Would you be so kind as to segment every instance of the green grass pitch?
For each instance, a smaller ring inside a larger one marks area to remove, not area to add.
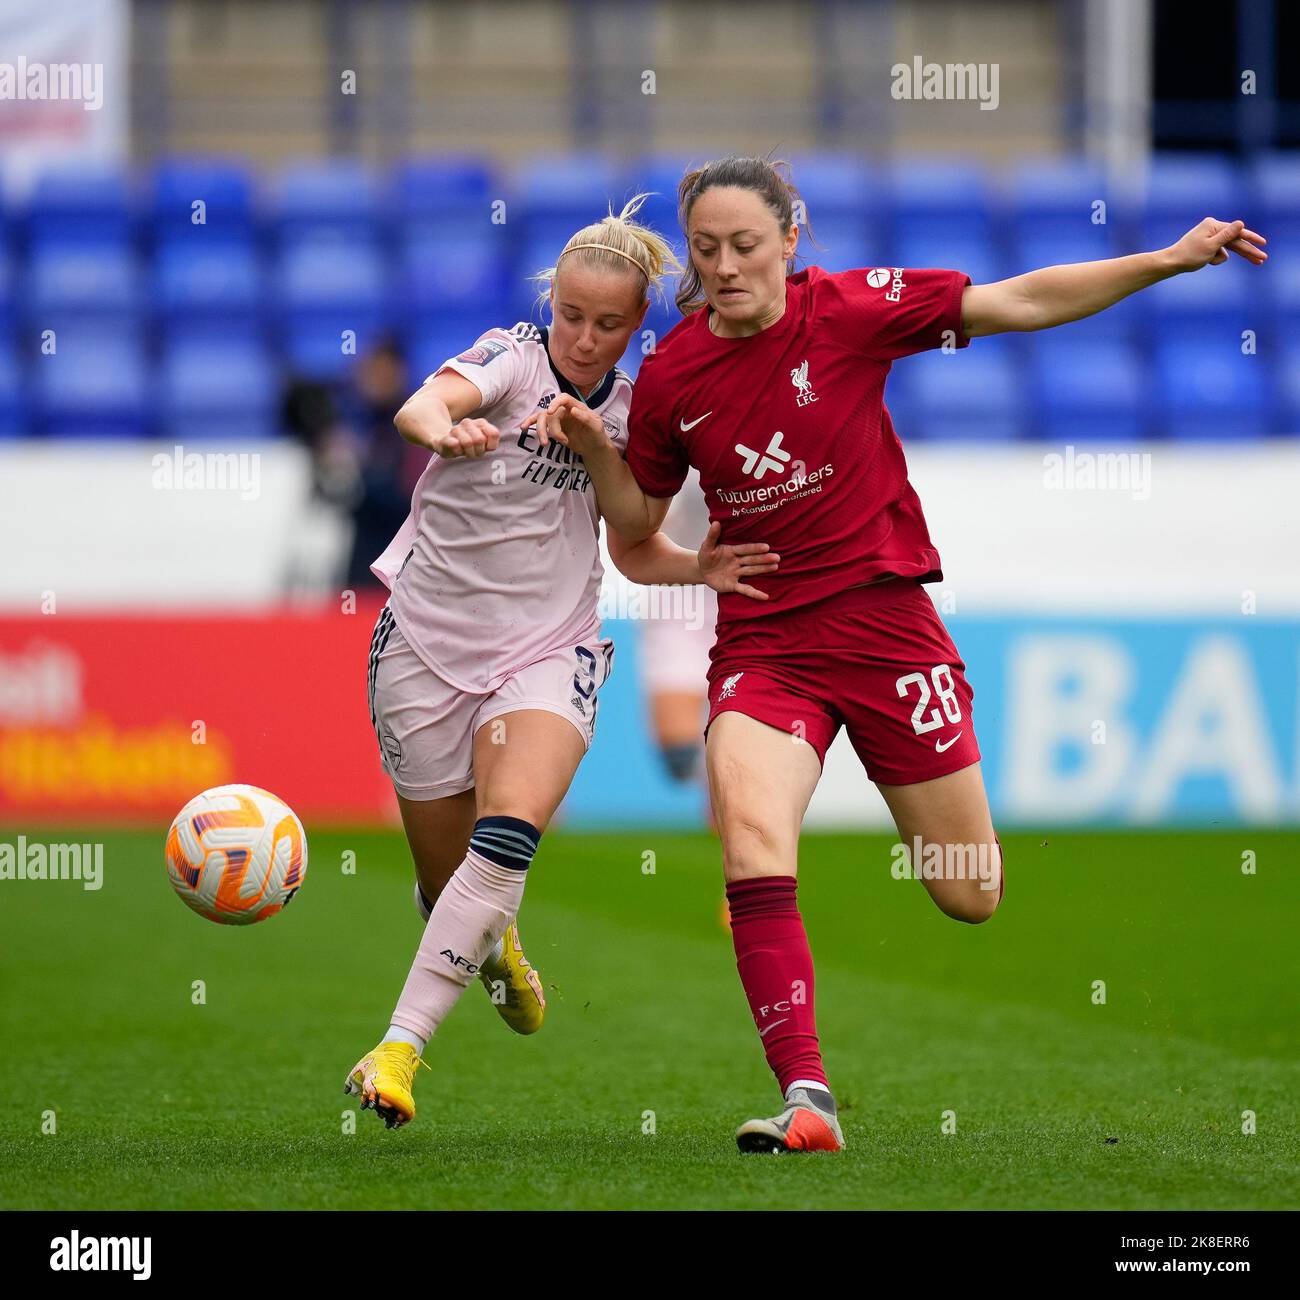
[[[891,880],[886,835],[804,836],[801,900],[818,966],[818,1023],[849,1146],[841,1157],[739,1157],[733,1127],[778,1102],[738,985],[729,938],[719,923],[718,845],[709,836],[651,831],[587,835],[555,829],[544,838],[520,920],[526,948],[549,988],[548,1023],[530,1040],[509,1033],[476,983],[428,1050],[414,1125],[389,1133],[376,1118],[341,1093],[345,1070],[382,1035],[420,933],[404,841],[392,832],[313,832],[308,881],[288,912],[250,930],[216,927],[189,913],[165,882],[159,835],[106,834],[104,889],[92,894],[73,882],[0,882],[0,1030],[10,1078],[0,1110],[0,1208],[575,1208],[1239,1208],[1300,1206],[1300,1079],[1294,921],[1300,910],[1294,831],[1007,833],[1008,894],[1000,912],[981,928],[944,919],[916,883]],[[1241,873],[1242,850],[1257,853],[1257,875]],[[193,981],[205,981],[206,1005],[193,1005]],[[1096,980],[1106,981],[1105,1005],[1092,1002]],[[1256,1133],[1242,1133],[1244,1111],[1255,1113]]]

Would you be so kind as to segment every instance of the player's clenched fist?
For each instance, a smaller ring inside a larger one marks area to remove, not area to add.
[[[487,420],[476,418],[466,418],[453,425],[446,433],[432,440],[431,449],[434,453],[445,458],[468,457],[477,457],[497,449],[500,441],[500,431]]]

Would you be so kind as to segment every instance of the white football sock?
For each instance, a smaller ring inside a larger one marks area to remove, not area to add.
[[[382,1042],[403,1042],[414,1046],[418,1052],[422,1054],[428,1041],[415,1032],[396,1025],[390,1025],[389,1029],[383,1038]]]
[[[798,1088],[813,1089],[823,1092],[830,1092],[829,1086],[819,1080],[799,1079],[792,1082],[785,1091],[784,1096],[788,1101],[791,1092]]]

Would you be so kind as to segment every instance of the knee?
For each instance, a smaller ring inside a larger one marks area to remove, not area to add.
[[[781,837],[758,817],[731,815],[720,819],[718,825],[722,846],[724,873],[727,881],[774,874],[793,874],[793,862],[787,862],[788,855],[784,850]]]
[[[995,837],[993,842],[976,846],[976,854],[958,887],[947,891],[937,900],[944,913],[955,920],[974,925],[987,921],[997,910],[1002,897],[1002,858],[1000,844]]]
[[[1000,900],[996,889],[988,890],[977,883],[974,887],[965,891],[959,896],[946,902],[943,908],[945,914],[955,920],[974,925],[981,924],[989,919],[997,909]]]

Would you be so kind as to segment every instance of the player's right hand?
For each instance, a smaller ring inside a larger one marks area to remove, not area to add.
[[[1224,222],[1208,216],[1183,236],[1170,250],[1179,271],[1194,271],[1206,265],[1220,265],[1227,261],[1229,252],[1235,253],[1253,265],[1262,265],[1269,257],[1262,247],[1267,241],[1262,235],[1245,227],[1241,220]]]
[[[522,421],[521,429],[535,427],[540,447],[546,447],[549,441],[554,441],[569,448],[580,456],[592,454],[604,448],[611,441],[601,418],[583,402],[569,394],[560,394],[547,409],[540,409]]]
[[[470,457],[479,457],[498,448],[500,440],[499,430],[487,420],[471,417],[454,424],[446,433],[432,441],[430,448],[434,453],[445,458]]]

